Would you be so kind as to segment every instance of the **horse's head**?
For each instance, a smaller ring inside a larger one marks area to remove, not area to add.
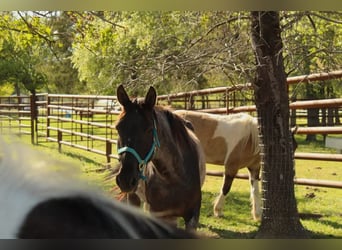
[[[144,178],[143,171],[147,164],[151,159],[155,149],[159,144],[156,128],[156,122],[154,110],[157,95],[155,89],[151,86],[143,101],[135,100],[131,101],[122,85],[120,85],[117,90],[117,96],[119,103],[123,106],[123,110],[116,125],[116,128],[118,132],[118,150],[120,165],[120,171],[116,179],[117,184],[123,192],[130,192],[136,189],[140,178]]]

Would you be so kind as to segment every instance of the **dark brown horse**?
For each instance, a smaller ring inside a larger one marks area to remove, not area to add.
[[[116,178],[117,183],[122,192],[131,193],[137,193],[141,200],[147,203],[151,212],[158,216],[168,220],[183,217],[187,229],[195,229],[198,225],[201,203],[201,187],[204,181],[205,171],[205,164],[204,155],[199,141],[194,134],[185,124],[183,119],[164,108],[155,106],[157,96],[154,87],[150,88],[144,100],[137,100],[131,101],[122,85],[117,88],[117,99],[123,107],[123,111],[119,117],[116,127],[118,132],[118,150],[120,166],[120,171]]]

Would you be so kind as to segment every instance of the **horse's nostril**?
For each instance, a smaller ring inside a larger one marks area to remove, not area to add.
[[[138,178],[130,178],[126,179],[119,176],[117,176],[116,179],[116,183],[120,189],[121,191],[125,192],[129,192],[136,188],[138,182]]]

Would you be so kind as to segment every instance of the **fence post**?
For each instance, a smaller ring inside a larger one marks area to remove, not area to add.
[[[190,110],[195,109],[195,105],[193,95],[189,95],[189,108]]]
[[[30,95],[30,106],[31,124],[31,143],[34,144],[35,144],[35,139],[34,141],[36,128],[37,117],[36,96],[34,92]]]
[[[58,149],[59,153],[61,153],[61,145],[62,137],[62,133],[59,129],[57,132]]]
[[[106,142],[106,151],[107,163],[111,163],[109,162],[111,161],[110,156],[112,152],[112,144],[108,139]]]
[[[51,113],[50,106],[50,97],[48,93],[47,96],[47,105],[46,116],[47,126],[46,130],[47,128],[46,134],[48,139],[50,136],[50,131],[49,126],[50,128],[50,118],[49,118]]]
[[[225,95],[226,99],[225,97],[226,101],[226,113],[228,116],[229,112],[229,92],[227,87]]]

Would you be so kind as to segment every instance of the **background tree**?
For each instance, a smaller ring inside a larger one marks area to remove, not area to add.
[[[333,70],[339,69],[342,62],[342,39],[341,20],[342,16],[341,12],[326,12],[306,11],[304,12],[283,12],[281,21],[282,25],[284,45],[285,63],[288,74],[293,75],[302,75],[317,72],[327,72]],[[341,95],[342,87],[340,80],[332,80],[316,84],[300,84],[293,90],[292,99],[296,100],[297,98],[302,99],[311,100],[329,98],[335,98]],[[309,127],[326,125],[328,122],[333,126],[334,109],[328,109],[328,117],[326,114],[327,110],[323,109],[321,122],[319,118],[319,109],[315,108],[308,109],[307,123]],[[312,141],[316,140],[316,134],[307,135],[307,141]]]
[[[0,19],[0,31],[1,35],[0,42],[1,57],[4,58],[3,65],[2,72],[7,72],[1,75],[2,82],[13,82],[17,95],[20,89],[32,91],[33,86],[36,91],[68,94],[75,93],[86,92],[86,86],[78,80],[78,73],[71,63],[72,48],[72,44],[75,31],[73,22],[65,12],[54,11],[34,12],[2,12]],[[27,84],[22,81],[24,78],[26,82],[30,73],[32,79]],[[20,80],[20,76],[25,77]]]
[[[233,78],[239,79],[246,67],[241,67],[243,60],[248,62],[248,50],[243,48],[249,46],[246,29],[247,25],[247,17],[244,13],[234,12],[133,12],[73,13],[78,19],[78,23],[80,31],[74,44],[73,63],[79,71],[81,79],[86,81],[94,86],[94,91],[104,91],[112,94],[117,84],[122,83],[129,86],[129,89],[138,93],[149,85],[156,85],[159,94],[168,93],[172,91],[198,89],[229,81]]]
[[[48,54],[46,59],[48,62],[41,68],[46,73],[48,80],[47,91],[51,93],[62,93],[66,94],[83,93],[87,93],[87,85],[79,80],[77,69],[73,65],[71,59],[73,51],[72,44],[76,33],[74,21],[66,11],[56,11],[48,14],[44,24],[51,28],[51,32],[53,36],[54,41],[51,45],[51,50],[54,52]]]
[[[161,94],[219,86],[228,86],[249,82],[253,79],[253,52],[250,47],[249,34],[249,17],[247,12],[215,11],[190,12],[186,11],[154,12],[142,11],[138,12],[126,11],[115,12],[111,11],[86,11],[82,12],[68,11],[29,11],[27,12],[3,12],[0,16],[0,40],[12,43],[17,51],[21,50],[32,57],[31,67],[46,76],[46,83],[39,87],[38,91],[54,93],[101,94],[109,94],[113,95],[118,84],[126,84],[134,95],[143,94],[145,87],[153,84]],[[340,26],[341,12],[291,12],[285,11],[280,13],[282,36],[284,43],[284,57],[285,71],[290,75],[300,75],[309,72],[327,71],[341,67],[341,31]],[[335,80],[328,84],[321,84],[325,90],[314,86],[313,95],[338,96],[342,91],[340,80]],[[293,91],[295,98],[307,98],[305,84],[299,84]]]
[[[16,16],[11,13],[7,13],[1,16],[0,23],[1,30],[0,47],[1,68],[0,73],[0,83],[12,82],[15,86],[16,94],[20,95],[20,89],[23,89],[33,94],[43,86],[46,82],[46,75],[40,70],[40,66],[44,63],[45,47],[46,49],[45,42],[47,42],[41,38],[46,34],[36,31],[40,26],[40,21],[31,16],[32,25],[22,20],[26,20],[25,17],[20,14]],[[49,33],[48,29],[42,32]]]
[[[282,46],[281,32],[278,12],[251,12],[251,31],[253,47],[256,59],[256,75],[253,83],[255,99],[262,138],[263,159],[262,160],[262,194],[264,199],[263,206],[263,212],[260,227],[256,237],[263,238],[301,238],[306,237],[306,233],[299,219],[294,191],[293,147],[289,127],[289,105],[288,92],[282,54]]]

